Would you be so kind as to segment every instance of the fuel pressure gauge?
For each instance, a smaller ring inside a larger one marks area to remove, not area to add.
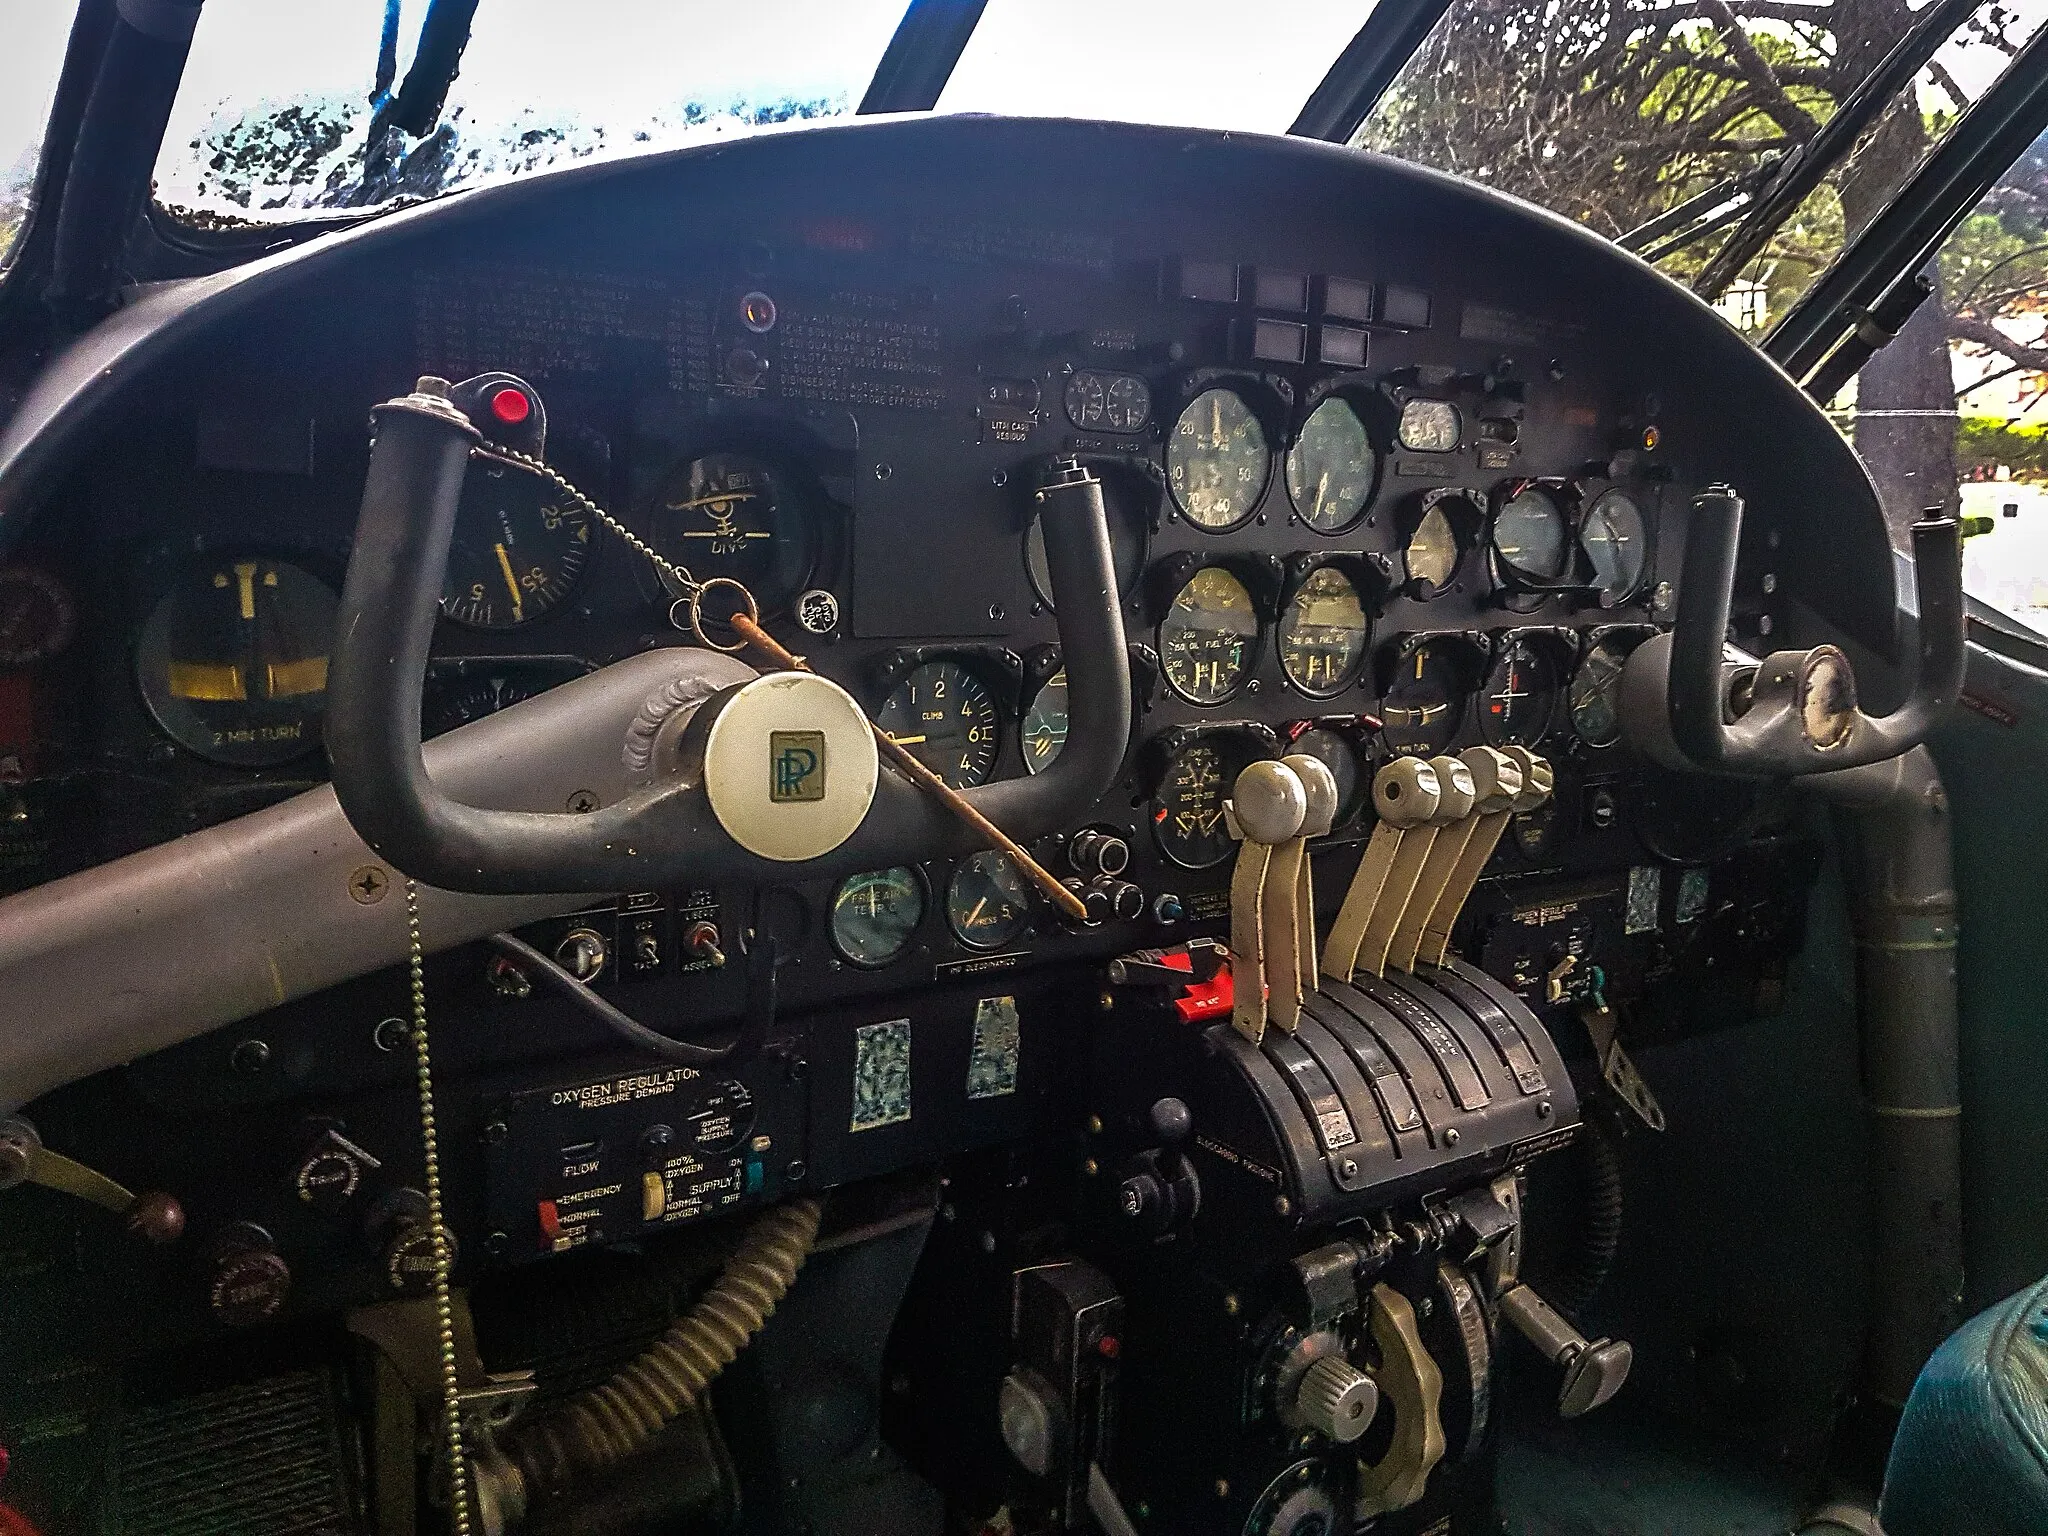
[[[1249,591],[1241,580],[1227,569],[1211,566],[1197,571],[1177,593],[1159,627],[1159,649],[1162,667],[1170,687],[1191,703],[1210,706],[1235,695],[1250,665],[1261,625]]]

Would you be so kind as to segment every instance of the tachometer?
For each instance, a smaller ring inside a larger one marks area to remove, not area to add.
[[[699,582],[721,577],[736,580],[748,587],[765,608],[785,604],[807,581],[813,561],[812,532],[806,513],[807,502],[792,471],[740,452],[719,451],[690,460],[674,469],[660,488],[651,516],[654,547],[666,558],[687,569]],[[676,597],[684,595],[666,574],[662,579]]]
[[[1222,702],[1236,692],[1248,669],[1259,630],[1259,619],[1248,589],[1233,573],[1220,567],[1207,567],[1197,571],[1176,596],[1159,628],[1159,650],[1165,677],[1175,691],[1192,703],[1208,705]]]
[[[1266,435],[1255,413],[1241,396],[1227,387],[1206,389],[1184,408],[1167,440],[1165,456],[1168,483],[1177,505],[1191,522],[1210,531],[1225,531],[1248,519],[1262,497],[1270,471],[1270,455]]]
[[[1526,486],[1504,501],[1494,517],[1493,546],[1496,556],[1512,573],[1540,582],[1557,582],[1566,575],[1571,559],[1570,537],[1565,513],[1551,492],[1537,486]]]
[[[1353,683],[1365,658],[1371,628],[1359,592],[1350,578],[1337,566],[1325,565],[1312,570],[1289,600],[1280,618],[1277,634],[1282,667],[1290,681],[1305,694],[1328,697]]]
[[[464,485],[442,587],[441,605],[448,618],[474,628],[504,630],[531,623],[557,607],[577,585],[589,561],[592,531],[587,513],[539,476],[514,466],[473,462]]]
[[[139,635],[136,676],[146,704],[161,728],[182,746],[209,760],[241,767],[274,766],[310,752],[320,744],[338,599],[323,582],[294,564],[254,556],[203,563],[156,603]]]
[[[1364,424],[1350,401],[1334,395],[1321,402],[1309,416],[1285,460],[1285,478],[1291,500],[1303,522],[1320,533],[1334,534],[1351,527],[1364,512],[1372,491],[1378,459]]]
[[[1224,822],[1223,804],[1228,792],[1223,754],[1216,746],[1197,742],[1183,749],[1169,763],[1151,809],[1155,835],[1163,854],[1175,863],[1190,869],[1208,868],[1228,858],[1233,846]]]
[[[831,906],[830,931],[833,944],[844,959],[865,969],[885,965],[901,956],[909,946],[925,912],[924,886],[915,870],[903,866],[847,877],[836,889]]]
[[[1030,883],[1007,854],[993,849],[974,854],[957,868],[947,890],[947,915],[950,928],[962,944],[981,949],[997,949],[1017,938],[1029,924],[1033,898]]]
[[[1463,719],[1468,687],[1447,643],[1431,640],[1418,642],[1402,651],[1381,702],[1382,734],[1391,752],[1427,756],[1439,754],[1455,737]]]
[[[1063,668],[1042,686],[1025,712],[1022,723],[1023,760],[1028,773],[1037,773],[1051,766],[1063,750],[1068,730],[1067,679]]]
[[[1648,541],[1646,522],[1633,496],[1617,486],[1600,494],[1585,512],[1578,540],[1591,566],[1603,607],[1616,607],[1628,602],[1640,588],[1647,569]]]
[[[895,685],[875,719],[882,729],[953,789],[969,788],[986,782],[993,769],[1001,735],[998,709],[986,684],[974,673],[955,661],[934,661],[917,665]]]
[[[1489,744],[1532,746],[1548,733],[1554,721],[1561,688],[1560,670],[1548,651],[1522,638],[1510,638],[1500,647],[1482,687],[1479,716],[1481,732]]]

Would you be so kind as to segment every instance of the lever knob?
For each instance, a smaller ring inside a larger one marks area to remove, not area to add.
[[[1376,1382],[1340,1355],[1330,1354],[1315,1360],[1303,1375],[1296,1394],[1295,1415],[1306,1426],[1339,1443],[1349,1443],[1361,1437],[1373,1421],[1380,1397]]]

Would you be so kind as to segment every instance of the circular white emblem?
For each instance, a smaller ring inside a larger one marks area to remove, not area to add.
[[[821,636],[828,634],[838,627],[840,619],[840,607],[836,596],[828,590],[820,588],[804,591],[795,601],[794,610],[798,625],[808,633]]]

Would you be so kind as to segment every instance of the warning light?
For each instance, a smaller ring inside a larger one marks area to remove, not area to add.
[[[531,413],[532,405],[526,394],[517,388],[506,386],[493,391],[489,402],[492,415],[500,422],[509,425],[516,425],[525,421]]]
[[[748,330],[757,334],[766,333],[775,326],[777,318],[777,308],[771,297],[764,292],[751,291],[742,298],[740,306],[740,317],[743,324]]]
[[[1661,440],[1661,432],[1655,425],[1645,427],[1642,434],[1642,446],[1647,451],[1654,451],[1658,446]]]

